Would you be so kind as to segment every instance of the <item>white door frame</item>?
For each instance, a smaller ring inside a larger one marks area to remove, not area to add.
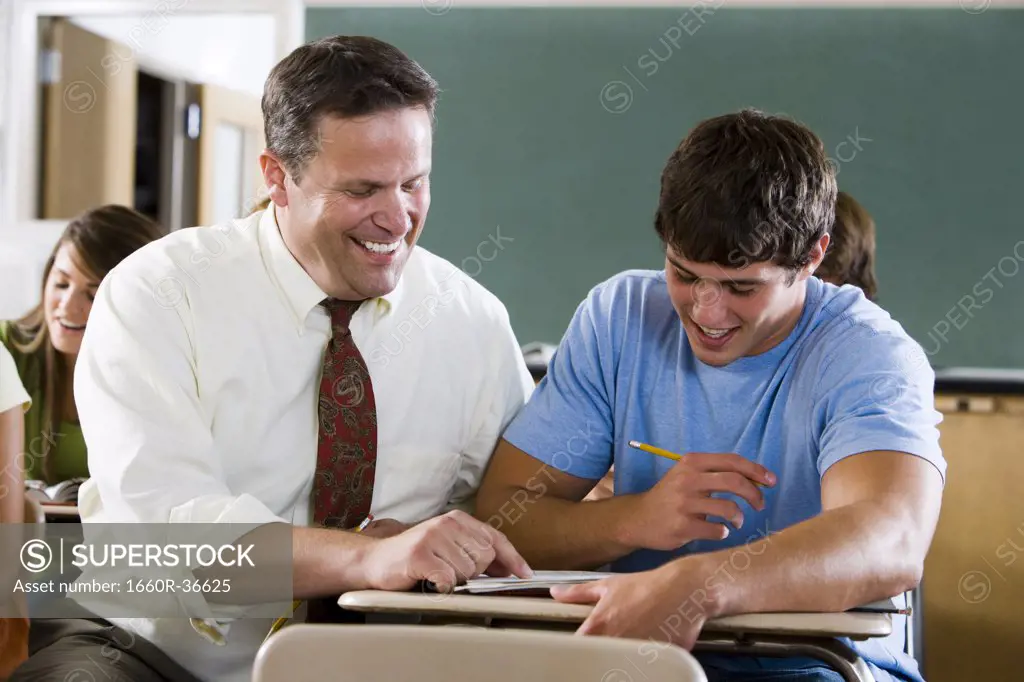
[[[48,16],[115,15],[140,15],[153,18],[210,13],[254,13],[272,15],[275,22],[275,57],[279,60],[304,41],[305,6],[302,0],[9,0],[6,53],[0,63],[5,73],[0,76],[3,80],[2,155],[0,173],[0,242],[9,230],[23,230],[33,226],[54,228],[56,223],[63,225],[65,221],[39,221],[35,208],[40,187],[38,181],[40,116],[37,97],[39,63],[38,19]]]

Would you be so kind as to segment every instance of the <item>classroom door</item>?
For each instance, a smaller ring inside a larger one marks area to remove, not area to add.
[[[198,199],[198,217],[200,225],[210,225],[249,214],[256,201],[262,182],[258,158],[264,147],[263,123],[260,102],[256,96],[216,86],[203,84],[200,88],[200,103],[201,119],[199,148]]]
[[[106,203],[134,204],[134,185],[138,70],[134,52],[127,46],[92,33],[63,18],[53,18],[43,28],[45,76],[42,95],[43,115],[42,166],[43,184],[41,214],[42,219],[68,219],[87,209]]]

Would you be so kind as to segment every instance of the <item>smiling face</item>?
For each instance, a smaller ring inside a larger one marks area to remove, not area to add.
[[[430,204],[429,174],[431,169],[432,127],[429,113],[422,107],[407,107],[356,118],[325,117],[320,123],[319,152],[303,170],[298,184],[272,154],[264,153],[264,170],[284,241],[301,266],[327,295],[344,300],[360,300],[385,295],[397,286],[401,273],[422,231]]]
[[[73,246],[65,241],[57,250],[53,265],[45,281],[43,301],[44,315],[51,342],[58,352],[68,355],[78,355],[99,282],[75,263],[79,260]]]
[[[787,337],[800,318],[806,294],[805,282],[820,262],[828,241],[827,235],[813,248],[811,263],[795,272],[769,262],[760,262],[737,268],[726,267],[713,263],[697,263],[686,260],[670,246],[666,249],[666,279],[668,291],[694,353],[701,362],[714,366],[724,366],[741,357],[758,355],[771,349]]]

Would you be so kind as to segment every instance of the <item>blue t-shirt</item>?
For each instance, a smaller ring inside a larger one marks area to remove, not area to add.
[[[614,462],[615,494],[647,492],[675,463],[627,446],[633,439],[675,452],[735,452],[776,473],[777,485],[764,489],[765,509],[759,512],[738,497],[745,523],[722,541],[697,540],[675,551],[640,550],[613,563],[613,571],[628,572],[650,569],[681,555],[706,552],[746,544],[821,513],[821,478],[829,467],[845,457],[872,450],[903,451],[929,460],[946,477],[937,426],[942,416],[934,409],[934,374],[923,351],[884,310],[867,300],[858,288],[833,286],[813,277],[807,279],[805,305],[797,325],[784,341],[760,355],[743,357],[722,368],[705,364],[695,356],[668,293],[663,271],[627,271],[595,287],[579,306],[542,382],[503,437],[526,453],[573,476],[599,480]],[[867,662],[917,678],[917,664],[903,653],[903,622],[894,618],[892,637],[855,645]]]

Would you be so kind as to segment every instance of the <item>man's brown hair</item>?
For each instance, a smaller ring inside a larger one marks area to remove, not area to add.
[[[812,247],[832,227],[837,189],[834,167],[830,164],[820,139],[809,128],[788,119],[748,109],[702,121],[686,136],[669,159],[662,175],[660,199],[654,227],[666,246],[671,246],[681,257],[698,262],[713,262],[731,269],[768,261],[795,271],[810,261]]]
[[[320,123],[325,116],[353,118],[409,107],[423,106],[433,118],[438,91],[437,83],[421,66],[392,45],[374,38],[359,36],[333,36],[300,46],[275,66],[268,77],[261,100],[267,148],[275,154],[297,183],[309,161],[320,151],[322,141]]]

